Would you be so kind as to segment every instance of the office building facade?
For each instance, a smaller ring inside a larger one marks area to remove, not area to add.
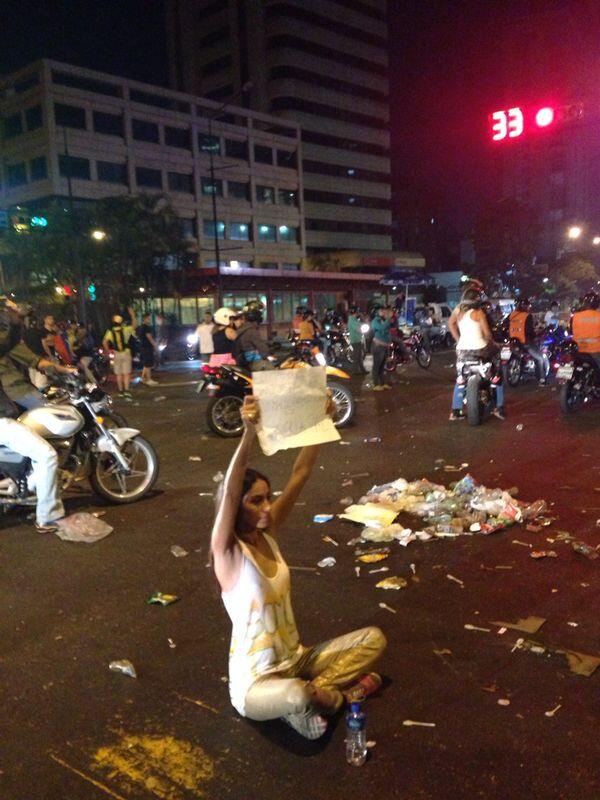
[[[168,45],[171,86],[225,102],[231,96],[259,111],[274,114],[301,127],[302,137],[306,245],[309,252],[353,249],[391,251],[388,35],[385,0],[202,0],[168,0]]]

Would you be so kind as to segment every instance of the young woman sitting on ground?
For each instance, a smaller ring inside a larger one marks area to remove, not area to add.
[[[251,396],[245,398],[243,409],[244,433],[231,461],[217,498],[217,511],[211,539],[211,548],[215,573],[221,589],[224,604],[233,625],[229,661],[229,685],[231,702],[241,715],[259,721],[281,718],[307,739],[317,739],[327,728],[325,716],[334,714],[342,707],[345,698],[361,692],[365,695],[379,686],[381,680],[374,674],[363,676],[385,649],[386,640],[379,628],[367,627],[312,647],[300,645],[290,599],[290,572],[278,546],[280,527],[291,511],[314,466],[320,446],[304,447],[297,457],[285,490],[272,502],[270,481],[263,475],[247,466],[259,416],[258,400]]]

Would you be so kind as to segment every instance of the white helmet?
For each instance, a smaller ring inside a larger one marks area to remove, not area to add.
[[[231,317],[236,316],[234,311],[230,308],[225,307],[221,307],[214,313],[213,317],[215,322],[219,325],[225,326],[229,325]]]

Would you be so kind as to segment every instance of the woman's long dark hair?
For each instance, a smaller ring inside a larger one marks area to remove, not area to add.
[[[259,471],[252,468],[247,468],[245,472],[237,510],[235,519],[234,532],[238,535],[240,534],[243,510],[243,499],[256,481],[261,480],[265,481],[270,488],[271,486],[269,478]],[[223,494],[224,480],[219,485],[215,497],[215,512],[217,511],[223,498]]]

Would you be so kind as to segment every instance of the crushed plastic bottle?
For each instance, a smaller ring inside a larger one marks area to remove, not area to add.
[[[123,674],[133,678],[137,678],[137,673],[134,666],[130,660],[124,659],[117,660],[109,662],[109,670],[115,672],[119,672]]]
[[[574,541],[571,546],[574,551],[586,557],[591,560],[595,560],[600,557],[600,553],[594,548],[582,542],[578,541]]]

